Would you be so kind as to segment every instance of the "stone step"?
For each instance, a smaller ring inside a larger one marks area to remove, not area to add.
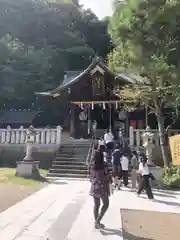
[[[84,161],[87,159],[83,157],[79,158],[75,157],[63,157],[59,156],[59,157],[56,156],[55,160],[58,161],[56,160],[61,161],[61,160],[64,161],[71,161],[69,160],[74,161]]]
[[[92,141],[85,142],[81,141],[77,142],[78,141],[73,141],[71,142],[67,142],[66,144],[62,144],[60,150],[56,153],[54,161],[53,161],[51,169],[49,171],[48,176],[51,177],[60,177],[65,178],[63,177],[72,178],[87,178],[87,176],[89,172],[88,167],[86,164],[86,160],[89,150],[91,142]]]
[[[70,144],[66,145],[63,145],[62,144],[61,149],[66,148],[77,148],[86,149],[90,147],[90,144],[85,144],[87,145],[83,144],[85,145],[79,144]]]
[[[87,153],[89,150],[90,149],[85,150],[81,149],[82,150],[78,149],[74,149],[70,148],[72,149],[67,149],[61,150],[58,152],[56,153],[59,154],[64,153],[65,154],[69,153],[74,154],[81,154],[79,155],[83,154],[83,155]]]
[[[60,169],[65,169],[70,168],[70,165],[58,164],[52,164],[52,167],[50,168],[55,169],[53,168]],[[72,165],[72,169],[87,170],[88,167],[85,165]]]
[[[71,150],[76,151],[74,150],[81,151],[86,151],[90,148],[88,147],[85,148],[81,147],[62,147],[62,149],[61,147],[59,151],[70,151]]]
[[[79,174],[65,173],[48,173],[48,177],[52,177],[61,178],[61,177],[64,178],[68,177],[66,178],[76,178],[74,179],[78,178],[87,179],[88,177],[88,175],[86,174]]]
[[[67,169],[61,169],[51,168],[49,171],[49,173],[63,173],[78,174],[79,175],[84,174],[88,174],[89,170],[88,172],[88,169],[83,170],[79,169],[71,169],[65,168]]]
[[[85,165],[85,161],[70,161],[72,160],[66,161],[62,160],[58,161],[59,160],[55,161],[57,160],[53,161],[53,164],[58,165],[62,164],[63,165],[74,166],[74,165],[78,166],[78,165],[82,166],[83,165],[84,166]]]
[[[56,155],[54,156],[59,157],[71,157],[69,156],[74,157],[75,155],[76,158],[83,157],[87,157],[87,154],[79,154],[69,153],[65,153],[61,152],[63,153],[56,153]]]

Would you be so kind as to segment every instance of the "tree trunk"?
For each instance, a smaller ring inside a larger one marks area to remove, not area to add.
[[[168,158],[168,149],[166,144],[166,140],[165,133],[164,118],[162,112],[162,110],[158,103],[156,102],[155,104],[157,120],[158,124],[158,128],[160,141],[160,145],[162,154],[163,161],[164,163],[164,167],[168,167],[169,163]]]

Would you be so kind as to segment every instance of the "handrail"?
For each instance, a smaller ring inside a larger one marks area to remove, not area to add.
[[[92,138],[92,141],[90,145],[89,151],[86,159],[86,165],[90,166],[91,164],[91,160],[92,154],[94,147],[94,141]]]

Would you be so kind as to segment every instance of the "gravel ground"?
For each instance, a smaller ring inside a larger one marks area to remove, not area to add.
[[[122,215],[123,229],[123,234],[124,240],[171,240],[169,239],[175,240],[179,240],[180,238],[180,214],[166,213],[146,211],[132,210],[123,210],[121,211]]]
[[[15,184],[7,184],[1,183],[0,186],[0,212],[1,212],[7,209],[18,202],[24,199],[35,192],[41,189],[44,185],[42,184],[38,185],[26,186]]]

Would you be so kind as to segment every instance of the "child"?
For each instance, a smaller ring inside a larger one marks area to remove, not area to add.
[[[150,174],[149,169],[147,163],[147,158],[144,157],[140,159],[139,170],[139,171],[141,178],[139,185],[139,188],[137,194],[140,195],[143,190],[145,190],[147,195],[149,199],[153,199],[154,198],[153,195],[149,181],[149,178],[152,178],[152,174]]]

